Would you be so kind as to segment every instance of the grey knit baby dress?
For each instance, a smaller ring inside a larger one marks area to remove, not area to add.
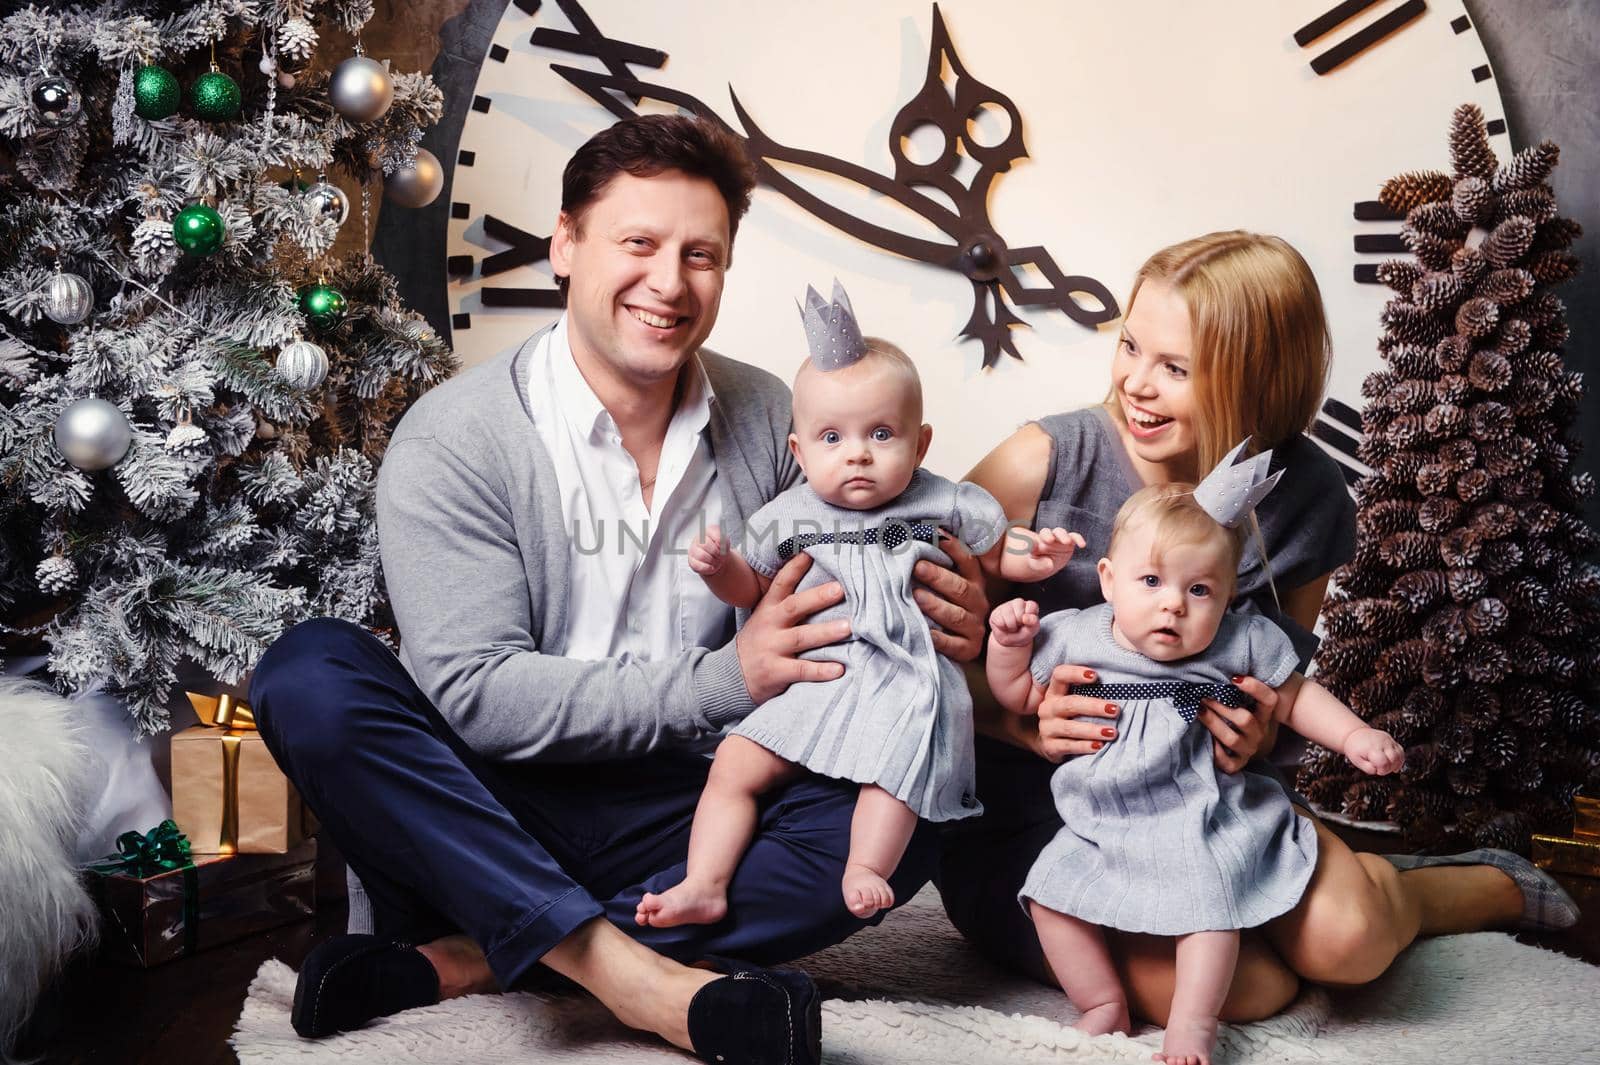
[[[1316,865],[1317,845],[1313,822],[1295,813],[1280,783],[1249,770],[1231,775],[1215,768],[1211,734],[1193,718],[1198,688],[1178,689],[1179,684],[1231,687],[1230,676],[1247,674],[1277,688],[1296,670],[1297,658],[1288,636],[1261,615],[1226,614],[1209,649],[1178,662],[1158,663],[1114,641],[1111,606],[1104,603],[1085,610],[1064,610],[1045,616],[1035,642],[1031,670],[1037,684],[1046,685],[1056,664],[1071,663],[1095,669],[1099,685],[1162,683],[1170,687],[1157,698],[1121,698],[1117,738],[1095,753],[1067,760],[1054,772],[1050,788],[1064,824],[1034,863],[1018,897],[1104,927],[1162,935],[1255,927],[1295,907]]]
[[[928,821],[948,821],[976,815],[981,808],[974,796],[973,729],[970,697],[961,667],[934,650],[928,621],[912,597],[914,564],[923,557],[948,568],[951,559],[931,542],[938,527],[946,529],[975,554],[987,552],[1007,531],[1003,509],[989,493],[971,483],[955,483],[918,468],[905,492],[885,506],[869,512],[827,504],[805,482],[790,488],[763,507],[747,524],[739,550],[756,571],[771,578],[794,550],[804,550],[815,559],[800,588],[838,580],[846,593],[840,608],[814,616],[813,621],[844,615],[853,625],[849,640],[805,653],[806,658],[843,662],[846,673],[834,681],[797,683],[759,707],[731,731],[823,776],[879,785]]]

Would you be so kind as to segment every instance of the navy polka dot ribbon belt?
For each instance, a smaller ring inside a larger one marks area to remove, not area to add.
[[[1114,701],[1128,700],[1169,699],[1186,724],[1194,722],[1203,699],[1213,699],[1227,706],[1237,708],[1249,708],[1254,706],[1254,700],[1234,685],[1224,683],[1175,682],[1152,682],[1148,683],[1097,683],[1071,686],[1069,694],[1103,698]]]
[[[880,545],[891,553],[912,539],[936,545],[938,541],[938,528],[933,523],[892,521],[881,526],[855,530],[800,534],[781,541],[777,548],[779,559],[786,562],[797,553],[813,546],[831,544]]]

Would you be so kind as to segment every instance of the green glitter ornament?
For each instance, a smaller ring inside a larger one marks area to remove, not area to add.
[[[336,289],[324,283],[320,282],[298,290],[299,307],[314,328],[325,331],[334,328],[344,317],[347,307],[345,296]]]
[[[157,65],[149,64],[140,68],[136,74],[134,84],[135,114],[146,120],[159,120],[169,118],[177,112],[181,102],[181,91],[177,78],[169,71]]]
[[[222,246],[225,234],[225,225],[219,213],[208,205],[196,203],[185,207],[174,217],[173,234],[176,244],[185,252],[199,257],[210,256]]]
[[[214,68],[196,79],[190,90],[191,103],[196,116],[206,121],[217,122],[233,120],[239,116],[241,105],[241,95],[237,83],[225,73]]]

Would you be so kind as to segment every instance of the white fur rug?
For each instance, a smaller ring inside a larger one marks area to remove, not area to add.
[[[1420,941],[1380,981],[1353,992],[1306,991],[1286,1013],[1262,1023],[1224,1028],[1218,1064],[1398,1061],[1422,1063],[1530,1062],[1542,1065],[1593,1062],[1600,968],[1517,942],[1509,935],[1488,933]],[[1062,994],[1002,972],[978,957],[948,924],[931,887],[884,923],[804,962],[829,997],[823,1006],[824,1056],[828,1065],[1025,1065],[1037,1062],[1147,1062],[1161,1035],[1151,1028],[1136,1036],[1082,1037],[1067,1025],[1075,1014]],[[664,1065],[690,1060],[686,1055],[622,1028],[594,1003],[577,995],[511,994],[466,998],[382,1020],[360,1031],[316,1042],[299,1039],[288,1025],[295,975],[282,961],[265,962],[249,990],[232,1042],[242,1065],[341,1063],[348,1065],[452,1065],[457,1062]]]

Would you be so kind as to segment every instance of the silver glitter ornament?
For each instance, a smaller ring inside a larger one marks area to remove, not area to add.
[[[325,380],[329,370],[329,362],[325,352],[319,345],[302,339],[298,339],[281,349],[276,364],[276,373],[292,387],[300,391],[310,390],[318,386]]]
[[[61,271],[58,267],[56,272],[46,284],[44,296],[44,313],[53,321],[62,325],[76,325],[87,319],[93,311],[94,299],[92,287],[86,279],[76,274]]]
[[[38,125],[50,128],[59,128],[71,125],[78,119],[82,111],[81,93],[75,84],[61,75],[43,74],[29,84],[29,95],[34,119]]]
[[[54,441],[57,448],[70,464],[81,470],[96,471],[111,467],[122,459],[131,444],[131,427],[120,409],[107,401],[95,398],[86,398],[71,403],[62,411],[55,424]]]
[[[384,191],[387,197],[400,206],[415,208],[424,207],[437,198],[443,188],[444,176],[441,163],[430,151],[418,148],[414,166],[399,168],[385,178]]]
[[[337,225],[342,225],[348,217],[350,209],[350,201],[342,189],[320,176],[318,181],[309,187],[302,196],[309,215],[314,219],[330,219]]]
[[[393,80],[385,66],[361,54],[342,61],[335,69],[329,83],[330,101],[339,114],[353,122],[370,122],[384,115],[392,104],[394,92]]]

